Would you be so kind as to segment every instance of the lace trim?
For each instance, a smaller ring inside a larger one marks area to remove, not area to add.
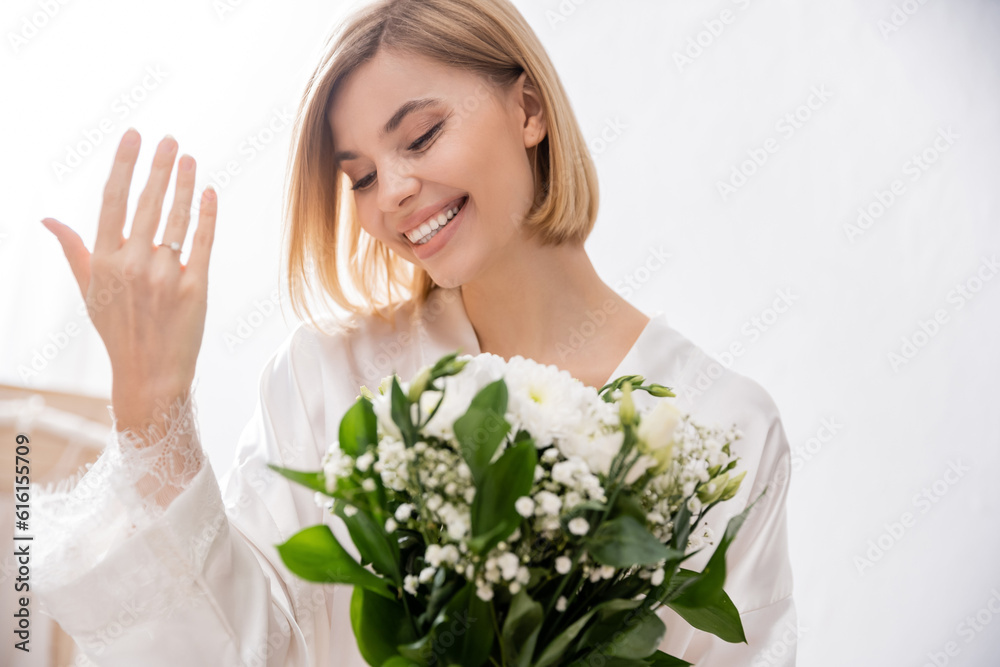
[[[44,485],[32,484],[33,517],[40,534],[37,539],[43,555],[53,555],[52,570],[45,575],[55,581],[64,582],[92,568],[114,547],[138,531],[152,524],[163,515],[173,500],[183,492],[207,463],[198,434],[194,400],[195,383],[189,391],[177,398],[159,414],[163,425],[150,425],[143,438],[133,430],[118,431],[113,408],[108,406],[113,422],[106,447],[95,462],[85,464],[70,478]]]
[[[161,515],[176,496],[183,492],[203,466],[206,458],[200,443],[194,402],[195,384],[190,390],[167,406],[165,411],[161,408],[150,425],[141,431],[137,429],[118,430],[118,421],[112,406],[107,406],[113,422],[112,437],[117,436],[113,455],[123,480],[128,480],[129,485],[119,487],[119,491],[137,527]],[[137,494],[138,498],[132,497],[132,490]]]

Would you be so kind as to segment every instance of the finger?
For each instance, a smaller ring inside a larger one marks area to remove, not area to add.
[[[81,238],[74,230],[52,218],[46,218],[41,221],[57,238],[69,263],[81,293],[85,301],[90,281],[90,254]]]
[[[139,133],[133,128],[129,128],[124,134],[117,150],[111,172],[104,189],[102,206],[99,219],[98,231],[94,249],[95,253],[110,253],[120,248],[123,238],[123,231],[126,220],[128,196],[135,164],[139,151],[141,140]]]
[[[216,220],[217,216],[217,195],[212,186],[208,186],[202,193],[199,215],[199,222],[194,234],[192,248],[187,266],[188,270],[193,272],[196,277],[203,282],[207,282],[208,274],[209,259],[214,238]]]
[[[178,168],[176,179],[174,202],[168,216],[162,239],[164,243],[178,242],[183,245],[186,235],[191,215],[191,207],[195,182],[196,166],[194,158],[189,155],[183,155],[178,161]]]
[[[142,251],[151,252],[154,237],[159,226],[163,203],[178,145],[174,138],[167,134],[158,145],[147,184],[140,195],[132,228],[129,237],[130,244],[133,240]]]

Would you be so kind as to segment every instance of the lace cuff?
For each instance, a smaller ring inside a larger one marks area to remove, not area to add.
[[[110,429],[107,446],[94,464],[88,464],[73,477],[44,488],[33,483],[32,495],[36,557],[35,587],[39,596],[40,610],[56,619],[82,645],[96,645],[99,635],[127,608],[133,621],[162,616],[178,606],[204,596],[200,579],[207,555],[225,525],[227,518],[213,470],[201,448],[195,417],[192,390],[161,412],[162,426],[150,429],[143,440],[134,431]]]
[[[197,430],[192,389],[177,399],[160,414],[162,426],[151,426],[143,440],[132,430],[118,432],[113,408],[108,406],[114,425],[108,435],[107,445],[95,463],[88,463],[69,478],[43,486],[33,484],[32,498],[33,514],[40,532],[36,537],[41,554],[57,556],[51,563],[55,569],[48,575],[59,581],[64,581],[93,567],[113,548],[135,533],[152,524],[164,514],[174,499],[190,486],[199,471],[208,465]]]
[[[206,462],[198,434],[193,387],[156,415],[159,419],[140,432],[135,429],[118,430],[118,421],[112,406],[107,406],[113,421],[111,437],[114,441],[111,451],[112,465],[120,470],[119,476],[121,483],[115,488],[125,506],[129,509],[134,526],[138,528],[163,514],[174,498],[184,491]]]

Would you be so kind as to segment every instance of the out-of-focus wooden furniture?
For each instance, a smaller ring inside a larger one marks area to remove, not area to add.
[[[1,461],[6,471],[0,477],[0,524],[8,535],[14,535],[13,489],[16,442],[17,434],[27,435],[30,440],[30,481],[40,483],[56,482],[72,476],[85,464],[96,460],[107,442],[112,422],[107,407],[111,402],[108,398],[34,389],[0,384],[0,449],[3,453]],[[27,654],[13,648],[13,640],[0,643],[0,664],[46,667],[66,667],[70,665],[89,664],[85,659],[78,659],[76,644],[52,619],[39,613],[34,604],[31,609],[31,653]],[[11,580],[18,573],[12,550],[0,559],[0,608],[5,618],[11,619],[17,602]],[[28,534],[33,533],[30,518]]]

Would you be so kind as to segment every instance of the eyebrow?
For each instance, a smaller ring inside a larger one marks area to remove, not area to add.
[[[427,107],[442,104],[443,100],[436,98],[421,98],[408,101],[402,104],[390,118],[379,132],[379,138],[381,139],[398,129],[405,117],[411,113],[421,110]],[[336,163],[351,160],[358,159],[358,154],[352,151],[337,151],[334,156]]]

